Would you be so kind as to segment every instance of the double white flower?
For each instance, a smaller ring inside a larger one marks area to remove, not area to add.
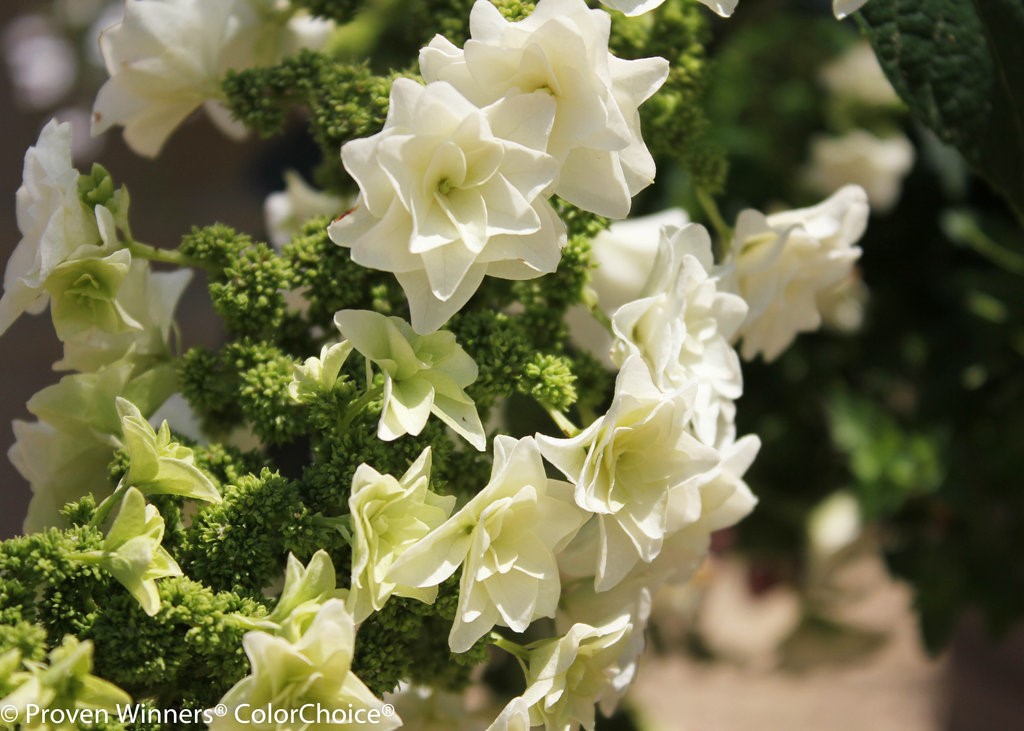
[[[696,384],[693,424],[697,435],[705,444],[714,445],[732,437],[734,430],[735,400],[742,395],[742,376],[738,357],[730,342],[746,317],[747,307],[741,297],[718,290],[718,281],[711,275],[714,265],[710,237],[702,225],[690,224],[684,227],[665,226],[662,230],[658,253],[649,278],[639,298],[620,307],[613,315],[613,328],[618,339],[612,357],[620,366],[630,354],[641,356],[650,369],[656,386],[666,392]]]
[[[600,0],[603,4],[621,11],[628,16],[637,16],[659,7],[665,0]],[[833,11],[836,18],[843,19],[863,6],[867,0],[833,0]],[[737,7],[739,0],[698,0],[722,17],[730,17]]]
[[[719,459],[717,451],[701,443],[687,428],[692,414],[694,388],[664,394],[653,384],[648,367],[638,356],[626,360],[616,382],[615,395],[607,413],[572,439],[556,439],[538,434],[537,439],[543,456],[575,484],[575,503],[596,516],[598,536],[591,531],[583,539],[583,554],[592,560],[596,554],[595,585],[600,592],[615,586],[641,561],[649,563],[658,556],[667,531],[670,506],[676,502],[689,503],[700,484],[713,478]]]
[[[462,566],[458,608],[448,642],[453,652],[465,652],[494,626],[500,624],[522,633],[536,617],[554,617],[562,587],[555,557],[575,535],[587,516],[572,503],[571,485],[547,478],[536,442],[531,438],[518,440],[502,435],[495,438],[492,474],[488,485],[447,521],[401,555],[395,562],[387,580],[411,586],[429,587],[438,585]]]
[[[438,35],[420,53],[420,69],[426,81],[448,81],[474,104],[484,107],[506,97],[547,95],[555,104],[554,122],[546,149],[561,163],[555,193],[579,207],[612,218],[624,218],[629,213],[632,196],[653,182],[656,166],[641,136],[638,106],[655,92],[667,78],[668,62],[660,57],[626,61],[609,53],[610,16],[606,12],[590,9],[583,0],[540,0],[531,16],[517,22],[508,22],[490,1],[478,0],[472,8],[470,19],[471,38],[462,50]]]
[[[848,277],[862,250],[855,245],[865,230],[869,213],[867,194],[858,186],[846,186],[817,206],[774,214],[767,217],[755,210],[744,210],[738,218],[730,258],[734,266],[735,288],[748,304],[749,313],[741,329],[743,357],[750,360],[760,353],[767,362],[773,360],[791,344],[798,333],[816,330],[822,324],[817,300],[819,294]]]
[[[373,269],[394,272],[409,301],[413,328],[421,334],[436,330],[467,302],[486,275],[509,279],[527,279],[555,271],[566,238],[565,227],[547,200],[558,171],[557,161],[545,152],[554,114],[554,102],[546,95],[509,96],[481,110],[447,83],[420,84],[400,78],[392,86],[388,116],[383,131],[371,137],[347,142],[341,150],[345,168],[359,184],[360,194],[354,210],[331,225],[328,233],[335,243],[350,248],[353,262]]]
[[[325,42],[329,25],[293,17],[293,11],[281,7],[277,0],[127,0],[123,22],[103,32],[99,44],[110,77],[100,90],[93,109],[93,135],[98,135],[115,125],[123,125],[125,142],[140,155],[155,157],[171,134],[187,116],[204,104],[212,120],[226,133],[237,138],[245,132],[221,103],[220,83],[227,71],[275,63],[282,55],[305,46],[319,46]]]

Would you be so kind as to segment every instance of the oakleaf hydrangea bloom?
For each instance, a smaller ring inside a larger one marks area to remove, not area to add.
[[[93,134],[98,136],[114,125],[123,125],[125,142],[140,155],[156,156],[169,136],[187,116],[204,104],[212,120],[227,134],[237,137],[245,133],[220,102],[220,82],[227,71],[275,63],[283,54],[315,38],[314,43],[323,43],[323,35],[306,36],[302,29],[288,25],[290,13],[275,7],[276,0],[126,0],[124,20],[101,35],[100,48],[110,77],[100,90],[93,109]]]
[[[97,251],[100,238],[94,214],[81,203],[78,190],[79,172],[72,166],[71,149],[71,125],[51,120],[43,129],[36,143],[25,154],[22,185],[16,193],[18,226],[23,236],[8,262],[4,278],[4,292],[0,302],[0,335],[25,311],[36,315],[44,309],[48,300],[46,286],[49,279],[58,267],[73,258]]]
[[[347,599],[347,590],[337,588],[336,573],[329,555],[321,548],[312,557],[306,567],[293,555],[289,554],[285,573],[284,584],[273,611],[264,620],[253,624],[269,626],[276,635],[295,641],[299,639],[324,604],[331,599]]]
[[[295,367],[293,379],[288,388],[291,398],[300,402],[314,402],[322,393],[329,393],[337,384],[342,366],[354,348],[348,340],[331,345],[322,346],[320,357],[308,357],[303,364]]]
[[[333,223],[328,232],[335,243],[350,248],[353,262],[373,269],[394,272],[408,299],[413,327],[420,334],[436,330],[467,302],[486,275],[509,279],[530,279],[556,270],[566,235],[564,225],[547,200],[558,171],[557,161],[545,153],[555,105],[547,96],[511,96],[479,109],[447,83],[421,84],[400,78],[392,86],[388,116],[382,131],[372,137],[347,142],[341,150],[345,168],[359,184],[360,194],[354,210]]]
[[[861,8],[868,0],[833,0],[833,10],[836,17],[842,19],[855,12]]]
[[[328,711],[362,711],[343,727],[355,730],[394,729],[402,724],[398,715],[385,715],[382,703],[351,670],[355,638],[355,624],[341,599],[331,599],[323,604],[301,637],[293,641],[261,631],[249,631],[242,640],[253,671],[233,686],[220,701],[233,712],[212,719],[210,731],[253,729],[265,731],[282,728],[304,728],[325,729],[338,726],[315,718],[316,707]],[[307,715],[314,723],[275,724],[271,716],[261,723],[260,716],[246,712],[269,706],[273,709],[299,709],[307,704],[314,710]]]
[[[575,484],[575,501],[580,507],[597,515],[600,545],[590,555],[596,557],[595,587],[602,592],[621,581],[639,561],[650,562],[660,553],[671,503],[690,500],[690,493],[712,478],[719,459],[716,450],[701,443],[687,428],[693,406],[693,388],[664,394],[653,384],[648,368],[638,356],[626,360],[617,379],[613,401],[607,413],[573,438],[561,439],[537,435],[542,455]]]
[[[152,413],[175,389],[174,367],[167,365],[136,374],[132,363],[122,362],[92,372],[65,376],[61,381],[40,391],[29,400],[26,408],[39,420],[35,422],[14,421],[13,426],[16,439],[8,454],[13,465],[30,483],[32,494],[24,530],[31,531],[61,523],[59,511],[67,503],[90,493],[100,500],[112,491],[107,475],[107,468],[119,443],[121,423],[114,401],[121,394],[138,406],[143,413]]]
[[[767,362],[773,360],[791,344],[798,333],[816,330],[822,322],[817,303],[817,295],[848,276],[862,251],[855,245],[865,230],[869,213],[866,192],[858,186],[846,186],[817,206],[764,216],[755,210],[744,210],[738,217],[730,256],[733,264],[736,289],[749,305],[749,313],[741,329],[743,357],[750,360],[760,353]]]
[[[742,376],[738,357],[730,342],[747,315],[747,306],[741,297],[718,290],[718,281],[711,275],[714,265],[710,236],[702,226],[691,224],[682,228],[665,227],[662,231],[658,255],[641,297],[620,307],[613,316],[613,328],[618,339],[613,357],[619,365],[630,355],[639,355],[650,369],[655,385],[664,392],[696,384],[693,419],[696,435],[707,444],[715,445],[732,435],[735,410],[734,400],[742,396]]]
[[[0,707],[14,709],[13,718],[28,719],[29,706],[35,706],[33,724],[22,722],[19,726],[26,729],[69,728],[78,728],[70,722],[64,726],[40,721],[51,710],[59,710],[69,715],[77,710],[102,709],[113,715],[121,708],[131,703],[131,697],[115,685],[93,674],[93,644],[89,641],[80,641],[71,635],[65,635],[63,641],[48,654],[48,663],[28,662],[3,679],[5,687],[13,687],[10,693],[0,700]]]
[[[64,340],[64,358],[53,366],[59,370],[95,371],[103,366],[125,359],[140,363],[151,363],[164,359],[171,354],[171,341],[175,326],[174,313],[180,299],[191,278],[192,272],[186,269],[154,273],[146,261],[135,259],[132,263],[118,290],[115,303],[138,327],[118,332],[109,332],[93,328],[79,333]]]
[[[147,504],[142,493],[134,488],[129,488],[122,499],[120,509],[109,530],[100,550],[83,552],[75,555],[76,560],[97,564],[112,575],[138,600],[146,614],[154,616],[160,608],[160,599],[155,579],[182,575],[182,571],[174,559],[161,544],[165,527],[164,521],[155,505]]]
[[[628,16],[632,17],[641,15],[660,6],[665,0],[601,0],[602,4],[612,8],[618,10]]]
[[[854,12],[864,5],[867,0],[833,0],[833,10],[836,18],[842,19]],[[722,17],[730,17],[736,8],[739,0],[699,0]],[[619,6],[630,6],[637,4],[632,0],[607,0],[607,4],[625,9]],[[643,9],[651,9],[661,2],[657,2]],[[626,13],[630,15],[639,13]]]
[[[626,218],[634,195],[654,181],[655,164],[641,136],[638,107],[664,83],[668,73],[668,62],[660,57],[625,61],[609,53],[610,16],[604,11],[589,8],[583,0],[540,0],[531,16],[517,22],[508,22],[490,1],[477,0],[470,14],[471,38],[461,50],[440,35],[420,52],[420,70],[427,81],[448,81],[474,104],[483,106],[516,96],[547,97],[555,103],[555,116],[546,150],[562,164],[554,192],[579,207],[611,218]]]
[[[595,704],[600,703],[604,711],[612,711],[621,694],[614,682],[622,673],[623,646],[631,641],[632,625],[628,616],[624,615],[597,627],[581,623],[573,626],[562,638],[546,641],[530,652],[527,687],[520,698],[529,706],[531,723],[550,729],[570,729],[580,727],[592,731],[595,723]]]
[[[343,310],[335,314],[335,323],[348,342],[370,362],[379,367],[385,377],[382,414],[378,427],[378,437],[389,442],[405,434],[417,435],[422,431],[430,414],[435,415],[477,449],[483,451],[486,445],[486,437],[474,403],[463,389],[477,379],[478,369],[471,357],[456,343],[454,334],[444,331],[418,336],[407,323],[396,317],[388,317],[371,311]]]
[[[196,500],[215,503],[221,502],[221,496],[208,475],[196,466],[194,454],[192,450],[172,440],[168,423],[164,420],[159,431],[155,431],[136,406],[126,399],[117,396],[116,404],[121,420],[123,444],[129,458],[129,468],[122,480],[122,484],[133,486],[145,494],[173,494]]]
[[[530,719],[530,706],[522,697],[517,697],[508,703],[486,731],[529,731],[533,726]]]
[[[422,588],[402,585],[388,579],[387,575],[396,558],[448,519],[455,505],[455,496],[440,496],[428,490],[431,462],[431,452],[429,446],[399,479],[380,473],[364,462],[356,470],[348,503],[352,524],[352,576],[349,603],[356,622],[361,622],[373,612],[380,610],[391,595],[415,598],[426,603],[433,603],[437,594],[437,586]]]
[[[548,479],[535,441],[531,438],[517,440],[500,434],[494,441],[494,459],[490,483],[451,518],[405,552],[394,565],[387,579],[412,586],[428,587],[438,585],[463,565],[456,615],[448,641],[453,652],[465,652],[494,626],[500,624],[522,633],[536,617],[554,617],[561,587],[555,556],[573,538],[587,516],[573,504],[570,484]]]

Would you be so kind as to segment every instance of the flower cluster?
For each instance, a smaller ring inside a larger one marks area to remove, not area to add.
[[[401,724],[379,697],[404,683],[404,696],[442,698],[469,683],[491,644],[519,658],[526,690],[490,717],[493,729],[595,727],[595,706],[610,714],[635,676],[654,594],[668,581],[686,581],[705,559],[713,532],[737,524],[757,503],[744,478],[761,445],[757,435],[736,436],[736,404],[744,389],[739,353],[773,359],[801,332],[818,327],[823,298],[851,272],[868,212],[863,189],[846,186],[818,207],[768,215],[746,210],[732,232],[722,222],[717,240],[680,210],[625,222],[637,193],[654,183],[656,163],[643,138],[640,107],[666,83],[670,62],[637,52],[615,55],[613,16],[580,0],[541,0],[536,5],[476,0],[462,45],[438,34],[419,50],[420,79],[388,78],[387,113],[372,133],[347,134],[331,175],[346,182],[317,192],[295,173],[268,208],[273,247],[221,225],[191,231],[176,251],[136,242],[128,224],[128,197],[101,167],[84,176],[71,166],[69,128],[51,122],[28,154],[17,206],[23,239],[6,270],[0,329],[48,302],[69,375],[28,401],[36,423],[17,422],[12,460],[33,485],[28,530],[57,526],[0,547],[0,593],[22,601],[11,617],[26,637],[70,627],[96,642],[101,667],[135,696],[193,704],[364,711],[374,728]],[[305,17],[305,9],[343,18],[350,5],[270,0],[127,0],[124,20],[102,37],[110,77],[96,99],[95,132],[119,123],[134,150],[155,156],[177,124],[200,105],[224,120],[221,80],[231,71],[278,64],[305,94],[332,60],[307,48],[350,42],[374,8],[343,27]],[[213,303],[231,336],[223,348],[177,352],[172,314],[192,267],[205,270]],[[566,323],[582,317],[602,331],[601,362],[583,352]],[[120,692],[88,677],[90,644],[71,641],[66,652],[82,658],[75,670],[106,703]],[[114,628],[141,627],[140,666],[126,669]],[[162,423],[153,414],[175,392],[192,410]],[[632,17],[662,2],[607,2]],[[246,724],[231,712],[214,720],[214,730]],[[263,728],[298,728],[298,722],[252,721]],[[153,260],[176,265],[175,272],[153,272]],[[737,3],[706,3],[724,15]],[[334,216],[357,188],[351,211]],[[39,646],[29,668],[52,649]]]

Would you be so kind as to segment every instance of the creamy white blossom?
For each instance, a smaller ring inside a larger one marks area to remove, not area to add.
[[[380,610],[391,595],[415,598],[426,603],[433,603],[437,594],[437,587],[420,588],[399,584],[386,578],[395,560],[405,551],[448,519],[455,505],[455,496],[439,496],[428,489],[431,464],[431,452],[429,446],[399,479],[380,473],[365,463],[358,467],[353,478],[351,493],[348,503],[352,524],[352,574],[349,604],[356,622],[361,622],[373,612]]]
[[[78,188],[79,172],[72,166],[71,147],[71,125],[51,120],[42,130],[36,144],[28,149],[24,158],[23,181],[16,194],[17,222],[22,238],[9,259],[4,276],[4,290],[0,303],[0,335],[25,311],[36,315],[44,309],[48,301],[45,285],[55,270],[69,260],[99,251],[100,235],[95,215],[80,202]]]
[[[562,440],[540,435],[536,437],[543,456],[575,484],[574,498],[580,507],[595,514],[600,539],[596,550],[591,553],[591,560],[596,559],[595,586],[601,592],[618,584],[639,561],[650,563],[659,554],[668,526],[669,506],[675,502],[691,503],[701,483],[712,479],[719,458],[715,449],[701,443],[687,428],[693,409],[694,387],[665,394],[656,387],[643,360],[635,356],[626,360],[617,378],[613,400],[607,413],[574,437]]]
[[[847,277],[862,251],[856,244],[866,228],[869,211],[866,192],[858,186],[846,186],[816,206],[766,216],[755,210],[744,210],[738,218],[730,255],[736,291],[745,299],[749,307],[749,313],[741,329],[743,357],[750,360],[760,353],[767,362],[773,360],[791,344],[798,333],[816,330],[822,322],[817,303],[817,295]]]
[[[531,724],[551,729],[567,730],[580,727],[592,731],[595,723],[595,704],[600,703],[603,710],[611,710],[621,695],[616,680],[622,676],[623,647],[631,641],[633,627],[627,614],[596,627],[582,623],[572,626],[563,637],[542,643],[530,652],[526,689],[520,699],[529,707]]]
[[[868,0],[833,0],[833,11],[836,18],[842,19],[859,9]],[[734,11],[739,0],[698,0],[702,3],[713,10],[722,17],[730,17]],[[609,0],[608,4],[616,7],[620,5],[631,5],[636,4],[631,0]]]
[[[869,42],[865,40],[857,42],[822,68],[819,74],[820,82],[835,96],[864,105],[883,107],[891,107],[900,103],[899,97],[885,75]]]
[[[64,340],[63,359],[53,366],[58,370],[94,371],[103,366],[124,359],[149,362],[165,358],[172,353],[173,336],[176,331],[174,312],[192,276],[191,270],[185,269],[154,273],[146,261],[135,259],[132,263],[118,290],[116,303],[139,326],[122,332],[105,332],[94,327]]]
[[[226,133],[237,138],[245,133],[221,102],[220,82],[227,71],[275,63],[282,55],[310,43],[322,43],[326,39],[322,33],[309,33],[307,25],[295,26],[290,23],[293,14],[278,7],[277,0],[126,0],[124,19],[119,24],[102,32],[100,46],[109,77],[99,92],[93,108],[93,135],[97,135],[116,125],[123,125],[125,142],[140,155],[156,156],[172,132],[194,111],[204,105],[211,119]]]
[[[476,380],[478,373],[477,365],[455,340],[454,333],[443,331],[418,336],[405,321],[395,317],[387,317],[371,311],[343,310],[335,314],[335,324],[351,345],[384,373],[383,408],[377,434],[382,440],[391,441],[407,433],[417,435],[422,431],[430,414],[435,415],[477,449],[483,451],[486,445],[486,436],[474,403],[463,389]]]
[[[903,180],[912,168],[915,160],[915,150],[909,139],[901,133],[880,137],[860,128],[839,136],[814,136],[810,142],[810,160],[802,176],[806,185],[816,193],[825,194],[846,183],[859,185],[866,191],[871,208],[882,214],[892,209],[900,197]]]
[[[387,579],[412,586],[429,587],[438,585],[462,566],[459,601],[448,643],[454,652],[465,652],[495,625],[505,626],[522,633],[535,618],[555,616],[561,588],[555,556],[572,538],[588,516],[573,504],[570,484],[548,479],[535,441],[529,437],[518,441],[500,434],[495,440],[491,478],[487,485],[451,518],[398,557]]]
[[[739,0],[698,0],[722,17],[730,17],[735,10]]]
[[[266,198],[264,205],[264,219],[270,242],[278,249],[286,244],[299,233],[303,225],[312,218],[323,216],[337,216],[349,207],[343,198],[318,190],[306,182],[300,174],[293,170],[289,170],[284,173],[286,189],[272,194]]]
[[[354,731],[397,728],[402,722],[399,715],[382,713],[383,705],[351,670],[355,639],[355,625],[342,600],[329,598],[322,606],[300,638],[293,641],[261,631],[246,632],[242,642],[253,672],[233,686],[220,701],[232,711],[222,716],[215,716],[210,724],[211,731],[254,729],[265,731],[281,728],[271,717],[261,722],[256,714],[246,715],[257,708],[269,706],[273,709],[301,708],[308,703],[328,710],[346,711],[351,709],[376,710],[376,721],[364,714],[343,726]]]
[[[397,79],[392,87],[387,121],[381,133],[346,143],[341,150],[345,167],[358,183],[361,191],[354,210],[333,223],[328,232],[335,243],[350,248],[353,262],[373,269],[394,272],[409,301],[413,328],[420,333],[435,331],[467,302],[486,275],[509,279],[528,279],[555,271],[565,239],[565,227],[548,201],[549,189],[557,175],[557,162],[544,152],[555,108],[548,96],[510,96],[480,110],[447,83],[439,82],[424,86],[407,79]]]
[[[637,300],[622,305],[611,318],[617,339],[613,358],[620,366],[630,354],[640,356],[650,369],[655,385],[664,392],[696,384],[693,424],[697,436],[707,444],[714,445],[733,436],[735,409],[734,401],[742,395],[742,376],[738,356],[730,343],[747,315],[747,304],[738,296],[719,290],[717,279],[711,275],[714,265],[710,236],[703,226],[691,224],[681,228],[665,226],[662,230],[658,254],[648,281]]]
[[[292,399],[300,402],[315,401],[323,394],[330,393],[338,382],[341,369],[354,347],[348,340],[343,342],[322,346],[320,356],[307,358],[301,365],[296,365],[293,370],[293,379],[288,388],[289,395]]]
[[[833,10],[836,17],[842,19],[855,12],[861,8],[868,0],[833,0]]]
[[[485,731],[527,731],[535,724],[531,724],[529,705],[521,696],[511,700],[504,708],[492,724]]]
[[[634,195],[653,182],[656,167],[641,135],[638,107],[658,89],[667,77],[669,63],[660,57],[626,61],[609,53],[610,16],[604,11],[589,8],[583,0],[540,0],[531,16],[517,22],[508,22],[490,1],[478,0],[471,9],[470,37],[462,50],[438,35],[420,52],[420,69],[425,79],[447,81],[476,105],[484,106],[505,98],[542,96],[554,102],[556,114],[546,150],[562,164],[554,192],[580,208],[613,218],[626,218]]]

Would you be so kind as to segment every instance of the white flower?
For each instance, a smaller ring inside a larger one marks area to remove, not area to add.
[[[305,402],[313,401],[332,391],[339,379],[341,369],[353,349],[352,343],[346,341],[323,346],[319,357],[308,357],[302,365],[294,366],[293,379],[288,388],[289,395],[294,401]]]
[[[93,135],[101,134],[114,125],[123,125],[126,143],[139,154],[150,157],[156,156],[169,136],[187,116],[204,104],[212,120],[226,133],[237,138],[245,132],[221,103],[220,81],[227,71],[275,63],[284,53],[312,40],[323,42],[289,26],[289,14],[276,7],[276,0],[127,0],[123,21],[101,34],[100,43],[109,78],[98,93],[93,112]]]
[[[562,164],[554,192],[579,207],[614,219],[627,217],[633,195],[654,182],[655,164],[641,136],[638,106],[655,92],[667,78],[668,62],[659,57],[627,61],[613,56],[608,49],[610,16],[604,11],[590,9],[583,0],[540,0],[531,16],[510,24],[490,1],[478,0],[472,8],[470,19],[471,38],[461,50],[439,35],[420,52],[420,66],[424,79],[448,81],[473,103],[483,107],[507,96],[542,95],[554,101],[556,110],[547,151]]]
[[[116,303],[139,327],[118,334],[91,329],[64,340],[63,359],[53,366],[57,370],[93,371],[103,366],[126,358],[137,361],[151,361],[164,359],[172,353],[172,334],[175,330],[174,313],[185,289],[191,280],[192,272],[186,269],[154,273],[146,261],[134,260],[117,293]]]
[[[857,184],[865,190],[872,208],[881,213],[891,210],[899,199],[903,180],[913,166],[916,152],[909,139],[901,133],[881,138],[860,128],[840,136],[814,136],[811,141],[811,157],[809,165],[803,174],[805,183],[817,193],[828,193],[844,183]]]
[[[839,19],[843,19],[854,12],[860,9],[868,0],[833,0],[833,9],[835,17]]]
[[[373,612],[380,610],[391,595],[415,598],[426,603],[433,603],[437,593],[436,587],[420,588],[398,584],[386,578],[391,567],[401,554],[440,525],[450,516],[455,504],[455,496],[440,496],[428,490],[431,455],[429,446],[399,479],[381,474],[365,463],[358,467],[353,478],[351,493],[348,504],[352,522],[352,575],[349,602],[356,622],[361,622]]]
[[[683,226],[689,222],[687,213],[678,207],[654,214],[615,222],[591,240],[591,265],[589,286],[597,298],[597,305],[608,317],[624,303],[640,298],[643,287],[650,275],[657,254],[662,226],[666,225]],[[610,367],[614,365],[609,356],[613,340],[608,330],[585,306],[575,305],[567,312],[566,319],[573,343]]]
[[[25,311],[38,315],[45,307],[49,298],[44,288],[47,280],[56,268],[70,259],[98,251],[100,238],[95,216],[80,201],[78,191],[79,172],[72,166],[71,147],[71,125],[51,120],[43,129],[35,145],[26,152],[21,186],[16,193],[18,227],[23,237],[9,259],[4,278],[4,291],[0,303],[0,335]]]
[[[612,357],[620,366],[632,353],[640,356],[650,369],[655,385],[664,392],[696,384],[693,424],[697,436],[707,444],[714,445],[732,436],[735,411],[734,400],[742,395],[742,376],[738,357],[730,342],[746,317],[747,307],[742,298],[719,290],[717,280],[709,274],[714,266],[710,237],[702,225],[690,224],[682,228],[663,227],[657,260],[639,299],[622,305],[613,315],[613,329],[618,339]]]
[[[587,516],[572,504],[571,485],[548,479],[535,441],[531,438],[517,440],[501,435],[495,438],[493,467],[489,484],[450,519],[404,553],[394,564],[388,580],[425,588],[438,585],[463,565],[456,615],[448,641],[454,652],[465,652],[497,623],[522,633],[534,619],[555,615],[561,588],[555,555],[571,540]]]
[[[889,107],[900,104],[899,98],[883,71],[869,42],[865,40],[856,43],[821,69],[819,77],[824,86],[834,95],[869,106]]]
[[[859,330],[863,323],[870,292],[858,272],[853,271],[849,276],[817,295],[817,306],[825,325],[840,332],[850,333]]]
[[[373,269],[394,272],[409,301],[413,327],[420,334],[436,330],[467,302],[486,275],[509,279],[529,279],[557,269],[566,229],[546,198],[557,173],[557,162],[544,152],[554,111],[553,101],[545,95],[510,96],[480,110],[447,83],[422,84],[399,78],[392,86],[388,116],[383,131],[371,137],[347,142],[341,150],[345,167],[361,187],[355,210],[333,223],[328,232],[335,243],[350,248],[353,262]]]
[[[608,412],[574,438],[560,440],[538,434],[537,439],[543,456],[575,484],[575,502],[583,509],[595,513],[599,532],[599,548],[590,555],[596,558],[595,585],[598,591],[607,590],[622,580],[638,561],[651,562],[659,554],[668,526],[669,505],[675,501],[691,501],[690,494],[712,477],[719,460],[716,450],[701,443],[686,429],[691,417],[693,388],[664,395],[653,383],[648,368],[638,356],[627,359],[617,379],[613,400]]]
[[[847,277],[862,251],[855,245],[865,230],[869,212],[866,193],[859,186],[846,186],[817,206],[765,216],[754,210],[744,210],[738,218],[730,256],[736,289],[749,305],[749,314],[741,329],[743,358],[750,360],[760,353],[767,362],[773,360],[792,343],[798,333],[816,330],[822,322],[817,303],[818,294]]]
[[[254,710],[268,706],[272,709],[295,709],[320,706],[328,712],[362,711],[353,722],[344,724],[345,728],[362,731],[397,728],[402,723],[397,714],[389,715],[383,712],[383,705],[351,670],[355,639],[355,624],[341,599],[330,599],[323,604],[302,636],[293,642],[261,631],[248,632],[242,639],[253,673],[239,681],[220,700],[231,712],[214,718],[210,726],[211,731],[251,729],[269,731],[282,727],[269,718],[261,722]],[[289,728],[319,728],[319,724],[298,724],[283,726]],[[325,728],[332,724],[322,723]]]
[[[478,374],[477,365],[456,342],[453,334],[445,330],[427,335],[417,335],[407,323],[396,317],[387,317],[371,311],[343,310],[335,314],[335,324],[349,343],[367,359],[381,369],[385,377],[382,412],[377,437],[389,442],[405,434],[419,435],[432,413],[479,450],[485,450],[486,437],[473,401],[463,389],[474,382]]]
[[[856,497],[848,492],[839,491],[822,500],[812,511],[807,520],[807,533],[811,559],[815,569],[820,569],[839,553],[854,543],[860,536],[863,528],[861,513]]]
[[[282,247],[298,234],[305,223],[312,218],[329,215],[336,216],[348,207],[341,197],[319,191],[308,184],[299,173],[289,170],[284,173],[286,186],[284,191],[274,193],[267,197],[264,204],[264,216],[270,242],[277,248]]]
[[[546,729],[568,730],[580,727],[592,731],[595,723],[595,703],[601,703],[603,711],[612,709],[621,695],[617,682],[623,672],[620,662],[623,657],[623,647],[631,641],[633,627],[627,614],[597,627],[577,623],[561,638],[542,643],[530,653],[527,686],[521,698],[530,707],[530,718],[533,725],[544,725]]]
[[[529,704],[520,696],[510,701],[491,725],[487,727],[486,731],[528,731],[533,725],[530,718]]]

